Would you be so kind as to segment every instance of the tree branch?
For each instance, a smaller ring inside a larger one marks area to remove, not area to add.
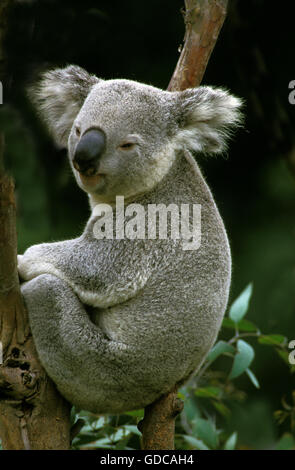
[[[183,48],[174,72],[168,87],[168,91],[179,91],[200,85],[209,60],[225,18],[227,10],[227,0],[185,0],[186,9],[184,19],[186,28]],[[150,450],[162,450],[174,449],[174,439],[175,419],[183,407],[182,401],[177,398],[177,389],[175,389],[152,404],[145,408],[145,415],[143,420],[139,424],[139,428],[143,434],[142,445],[143,449]]]
[[[144,450],[174,450],[174,438],[175,418],[183,409],[183,402],[177,398],[177,388],[168,394],[163,396],[155,402],[145,408],[145,412],[144,419],[140,422],[138,426],[143,435],[142,444]]]
[[[211,54],[213,50],[223,23],[226,16],[228,0],[185,0],[186,12],[185,10],[184,19],[186,27],[183,48],[174,72],[168,86],[168,90],[173,91],[182,90],[200,85],[208,63]]]

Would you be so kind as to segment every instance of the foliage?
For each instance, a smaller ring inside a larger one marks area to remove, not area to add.
[[[201,369],[191,381],[179,391],[179,397],[184,400],[184,412],[176,419],[176,428],[175,441],[176,449],[189,450],[195,449],[202,450],[218,449],[233,450],[237,448],[244,448],[243,443],[239,443],[238,434],[235,430],[230,432],[226,430],[231,414],[232,403],[243,403],[246,398],[246,393],[236,387],[236,379],[244,375],[250,380],[254,387],[259,388],[259,382],[252,369],[255,356],[255,350],[252,344],[253,340],[261,344],[272,347],[276,353],[288,366],[290,374],[295,371],[295,366],[290,364],[287,338],[278,334],[262,334],[257,326],[244,318],[247,312],[252,293],[252,284],[249,284],[231,306],[229,310],[229,314],[223,321],[222,335],[229,335],[229,339],[221,339],[214,345]],[[143,410],[137,410],[118,416],[110,416],[100,417],[81,411],[77,413],[73,412],[73,420],[80,418],[85,419],[85,424],[80,433],[73,441],[73,449],[140,449],[141,441],[141,434],[138,430],[137,424],[143,417]],[[288,449],[295,449],[294,433],[295,429],[295,390],[292,396],[293,404],[289,405],[283,397],[282,402],[283,409],[276,411],[275,416],[278,425],[290,420],[290,431],[283,434],[277,443],[272,446],[275,450]]]

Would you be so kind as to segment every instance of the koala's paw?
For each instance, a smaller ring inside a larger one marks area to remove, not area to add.
[[[24,255],[17,255],[17,265],[18,271],[20,278],[24,280],[28,280],[29,270],[28,262],[26,260]]]
[[[24,255],[17,255],[17,264],[19,265],[22,261],[22,259]]]
[[[18,255],[17,257],[18,271],[20,278],[26,281],[30,280],[38,275],[37,272],[39,269],[42,259],[40,251],[37,247],[32,247],[27,250],[23,255]]]
[[[50,250],[51,246],[50,244],[40,244],[38,245],[34,245],[27,249],[23,255],[18,255],[17,262],[18,260],[18,270],[20,278],[24,280],[24,281],[28,281],[40,275],[45,274],[55,274],[56,270],[54,267],[54,248]]]

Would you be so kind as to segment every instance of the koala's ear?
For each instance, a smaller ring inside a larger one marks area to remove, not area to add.
[[[240,110],[242,104],[242,100],[230,94],[224,89],[202,86],[192,89],[188,89],[177,93],[177,100],[178,120],[179,130],[176,137],[177,141],[182,144],[197,152],[210,153],[218,153],[224,151],[227,146],[227,141],[235,127],[240,126],[242,121],[242,114]]]
[[[85,70],[77,66],[72,65],[65,68],[48,71],[42,75],[40,81],[28,89],[28,94],[31,100],[35,105],[41,117],[47,125],[57,144],[63,147],[67,145],[68,137],[74,121],[87,96],[94,85],[100,81],[96,76],[88,74]]]

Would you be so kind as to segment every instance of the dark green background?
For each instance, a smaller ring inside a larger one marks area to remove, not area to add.
[[[295,78],[294,61],[294,26],[290,0],[274,7],[265,0],[231,1],[227,18],[207,69],[203,83],[225,87],[245,100],[245,127],[236,134],[227,156],[198,159],[226,224],[232,248],[233,266],[232,299],[252,280],[255,285],[248,318],[256,323],[264,333],[281,333],[295,340],[295,221],[295,166],[288,164],[295,151],[294,140],[295,107],[288,103],[288,83]],[[44,68],[75,63],[104,78],[129,78],[166,88],[179,56],[178,49],[185,33],[181,11],[183,4],[181,0],[117,1],[86,0],[82,2],[50,0],[19,2],[11,15],[7,47],[8,57],[7,80],[4,84],[4,105],[0,110],[0,125],[6,136],[6,165],[15,177],[18,208],[19,253],[34,243],[63,239],[80,234],[89,214],[87,198],[75,185],[64,151],[57,149],[36,117],[26,97],[25,87]],[[239,441],[252,447],[267,448],[281,432],[275,427],[272,414],[280,405],[281,396],[289,394],[293,387],[288,370],[272,350],[260,346],[252,369],[260,379],[261,389],[257,391],[246,379],[240,379],[241,386],[246,390],[249,399],[240,407],[236,407],[229,427],[239,431]]]

